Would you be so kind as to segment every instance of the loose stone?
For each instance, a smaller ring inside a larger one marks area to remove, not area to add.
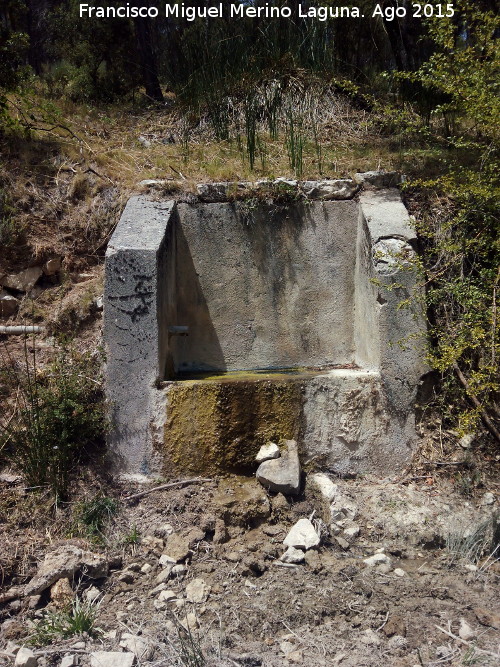
[[[323,497],[329,502],[330,502],[334,499],[338,492],[338,485],[333,483],[331,479],[327,475],[323,473],[316,473],[311,476],[310,480],[313,485],[318,489]]]
[[[391,565],[391,560],[386,554],[382,553],[377,553],[372,556],[365,559],[363,561],[367,566],[372,567],[384,564]]]
[[[90,654],[90,663],[91,667],[130,667],[134,664],[135,658],[134,653],[128,652],[117,652],[95,651]]]
[[[256,473],[257,480],[266,488],[276,493],[280,492],[286,494],[297,495],[300,490],[300,464],[298,454],[297,443],[292,440],[288,440],[280,458],[266,461],[261,463]]]
[[[280,450],[277,444],[272,442],[269,442],[261,447],[255,459],[256,463],[261,463],[265,461],[270,460],[276,459],[280,457]]]
[[[301,548],[306,550],[318,546],[320,542],[320,538],[313,525],[309,519],[300,519],[291,529],[283,542],[287,547]]]
[[[202,578],[196,578],[191,581],[186,587],[186,597],[189,602],[197,603],[201,603],[205,602],[208,598],[211,589]]]
[[[38,662],[36,657],[34,653],[29,648],[21,647],[17,653],[15,660],[15,667],[37,667]]]
[[[293,547],[288,547],[287,551],[280,557],[280,561],[284,563],[290,563],[295,564],[304,562],[305,557],[305,553],[301,550]]]

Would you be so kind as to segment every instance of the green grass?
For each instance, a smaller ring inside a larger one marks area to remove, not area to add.
[[[77,525],[82,527],[85,536],[95,540],[101,540],[103,536],[103,531],[106,525],[109,521],[118,511],[118,504],[116,500],[106,496],[98,495],[90,500],[79,503],[76,508],[75,515]]]

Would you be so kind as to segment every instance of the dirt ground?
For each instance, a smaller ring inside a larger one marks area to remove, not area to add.
[[[19,478],[3,473],[0,483],[0,529],[3,603],[0,607],[0,664],[13,664],[9,653],[27,642],[40,644],[40,632],[60,604],[54,586],[33,597],[22,596],[22,587],[31,580],[43,555],[69,543],[105,556],[109,565],[108,576],[95,580],[81,571],[72,574],[70,595],[85,600],[93,596],[97,615],[93,632],[62,639],[49,635],[49,643],[32,647],[40,666],[60,665],[63,656],[74,656],[75,664],[90,665],[93,651],[134,651],[137,665],[228,665],[274,667],[290,665],[393,666],[500,665],[500,567],[496,554],[488,557],[498,514],[498,488],[484,489],[474,498],[465,499],[447,480],[419,479],[333,479],[337,491],[333,501],[327,499],[308,476],[302,495],[294,499],[268,493],[252,478],[231,477],[156,491],[138,498],[127,497],[148,488],[131,482],[119,484],[94,477],[81,480],[81,499],[99,492],[118,501],[118,511],[110,518],[103,537],[92,540],[71,536],[68,521],[76,506],[61,507],[56,514],[24,489]],[[303,564],[282,563],[283,540],[296,521],[310,517],[322,544],[306,551]],[[378,553],[378,563],[369,566],[364,560]]]

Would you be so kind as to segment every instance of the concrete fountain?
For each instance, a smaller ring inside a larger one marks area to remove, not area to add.
[[[407,463],[416,445],[415,400],[421,376],[425,373],[424,352],[425,327],[413,261],[415,234],[391,174],[368,173],[349,180],[200,184],[195,195],[163,195],[161,182],[145,182],[146,193],[131,198],[111,239],[106,256],[104,331],[107,360],[107,390],[112,426],[108,444],[117,471],[137,475],[255,471],[255,455],[265,442],[296,439],[303,465],[344,474],[396,471]]]

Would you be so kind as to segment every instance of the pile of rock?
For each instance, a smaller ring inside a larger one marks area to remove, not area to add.
[[[47,261],[41,266],[35,266],[29,267],[17,273],[0,275],[0,318],[7,318],[16,314],[19,307],[21,298],[26,294],[33,296],[35,289],[38,289],[37,285],[44,276],[55,280],[61,269],[61,261],[60,257],[53,257]]]

